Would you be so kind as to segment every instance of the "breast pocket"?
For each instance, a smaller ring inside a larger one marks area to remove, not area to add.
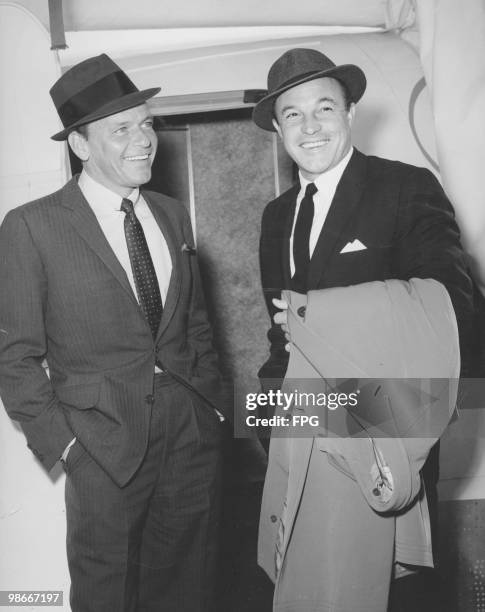
[[[329,268],[330,275],[336,279],[344,279],[351,284],[355,284],[379,280],[383,280],[388,277],[391,264],[391,257],[389,248],[377,248],[373,247],[357,251],[342,253],[338,253],[333,260],[332,264]]]

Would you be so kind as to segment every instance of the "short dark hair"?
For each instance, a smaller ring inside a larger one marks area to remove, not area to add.
[[[87,138],[88,132],[88,125],[90,124],[84,124],[77,127],[72,131],[76,131],[80,134],[85,138]]]

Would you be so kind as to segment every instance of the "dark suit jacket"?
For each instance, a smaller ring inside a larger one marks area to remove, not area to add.
[[[173,269],[160,327],[155,342],[132,290],[125,272],[112,250],[74,178],[58,192],[10,211],[0,229],[0,391],[7,413],[22,426],[30,447],[48,470],[54,465],[70,440],[76,436],[98,463],[121,485],[129,480],[142,460],[147,444],[152,403],[155,360],[185,384],[214,401],[218,392],[219,376],[194,253],[181,247],[193,244],[190,222],[183,206],[168,197],[151,192],[142,192],[167,241],[172,259]],[[42,364],[45,358],[48,364],[50,380]]]
[[[352,285],[376,280],[422,278],[433,278],[443,283],[450,295],[458,322],[463,365],[462,372],[466,372],[466,355],[472,332],[472,287],[459,237],[459,231],[454,219],[454,212],[441,187],[432,173],[425,169],[360,153],[355,149],[340,181],[311,260],[308,283],[308,290]],[[270,301],[274,297],[278,297],[282,289],[291,289],[289,257],[289,242],[299,186],[295,186],[268,204],[263,213],[260,248],[260,260],[262,284],[271,320],[276,310]],[[271,345],[271,356],[258,373],[261,378],[282,378],[287,370],[288,354],[284,348],[286,343],[280,326],[273,324],[268,334]],[[360,240],[368,249],[352,252],[340,253],[344,246],[356,239]]]

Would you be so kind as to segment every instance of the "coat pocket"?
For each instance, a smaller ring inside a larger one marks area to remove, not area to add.
[[[82,383],[56,388],[56,394],[61,403],[80,409],[88,409],[97,406],[100,394],[101,381]]]

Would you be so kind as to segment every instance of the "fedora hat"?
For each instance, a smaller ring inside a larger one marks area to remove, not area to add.
[[[60,77],[49,91],[63,125],[64,129],[51,137],[54,141],[66,140],[70,132],[80,126],[142,104],[161,90],[157,87],[140,91],[121,68],[105,54],[102,54],[85,60],[71,68]]]
[[[255,123],[263,129],[274,132],[273,120],[273,108],[277,97],[284,92],[293,87],[317,78],[328,77],[335,78],[345,85],[349,93],[350,101],[356,103],[362,96],[366,87],[366,78],[362,70],[357,65],[347,64],[338,66],[324,54],[314,49],[296,48],[286,52],[274,62],[269,71],[267,85],[267,93],[254,107],[252,116]]]

